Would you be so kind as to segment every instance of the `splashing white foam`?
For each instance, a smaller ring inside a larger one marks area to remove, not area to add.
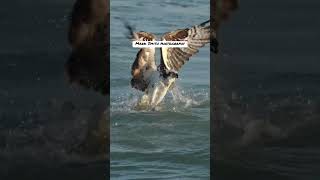
[[[209,92],[207,89],[195,90],[191,89],[185,90],[181,90],[179,86],[175,86],[166,96],[163,102],[156,107],[155,111],[172,111],[177,112],[182,111],[189,108],[206,105],[206,103],[209,107]],[[116,112],[133,112],[150,111],[148,107],[148,101],[147,103],[148,98],[140,92],[136,91],[131,91],[119,96],[111,101],[111,113]]]

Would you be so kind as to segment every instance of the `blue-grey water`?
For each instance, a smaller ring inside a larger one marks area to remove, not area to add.
[[[232,16],[228,22],[224,23],[219,31],[219,38],[221,46],[216,75],[219,80],[218,86],[220,90],[220,96],[214,97],[225,103],[219,109],[223,115],[223,122],[213,128],[213,136],[214,140],[213,149],[213,177],[220,179],[236,179],[240,177],[246,179],[294,179],[315,180],[319,179],[320,161],[319,130],[320,124],[319,120],[320,64],[319,42],[320,38],[319,10],[320,2],[315,0],[299,1],[288,1],[263,0],[258,2],[246,1],[240,1],[239,10]]]
[[[171,0],[157,1],[139,0],[135,1],[125,0],[111,0],[111,45],[110,49],[111,71],[111,144],[111,179],[209,179],[210,163],[210,120],[210,104],[209,95],[210,85],[209,49],[208,45],[200,50],[199,54],[193,57],[184,66],[179,74],[177,84],[181,96],[174,99],[169,93],[161,106],[161,110],[155,112],[135,111],[134,107],[141,94],[130,87],[131,66],[136,56],[138,49],[132,48],[131,41],[126,38],[128,32],[124,27],[122,18],[135,27],[137,31],[154,32],[159,38],[161,34],[180,28],[188,27],[208,20],[210,16],[209,0],[197,0],[175,1]],[[159,48],[156,55],[159,62]]]

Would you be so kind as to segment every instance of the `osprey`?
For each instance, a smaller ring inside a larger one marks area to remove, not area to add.
[[[131,72],[132,77],[131,82],[132,87],[145,93],[141,100],[141,102],[147,103],[149,108],[154,109],[163,99],[169,90],[170,91],[174,86],[175,82],[178,77],[178,72],[184,64],[188,61],[190,57],[197,53],[201,47],[205,46],[212,39],[215,53],[217,44],[215,33],[210,31],[210,20],[200,24],[201,25],[196,25],[190,28],[180,29],[170,32],[164,34],[161,39],[163,41],[187,41],[189,47],[161,47],[160,50],[161,54],[160,61],[160,65],[156,66],[155,47],[140,48],[132,65]],[[151,33],[142,31],[138,32],[134,32],[132,27],[126,23],[126,27],[130,32],[129,38],[134,41],[156,41],[157,37]]]

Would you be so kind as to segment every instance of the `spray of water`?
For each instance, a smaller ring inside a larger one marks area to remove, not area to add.
[[[192,90],[194,89],[184,90],[177,85],[170,91],[169,91],[165,98],[156,108],[157,109],[150,110],[148,102],[148,97],[140,92],[136,91],[129,91],[129,93],[124,94],[112,100],[111,105],[111,113],[124,112],[130,112],[157,111],[173,111],[175,112],[184,111],[191,108],[201,106],[209,106],[209,94],[208,90],[203,89]]]

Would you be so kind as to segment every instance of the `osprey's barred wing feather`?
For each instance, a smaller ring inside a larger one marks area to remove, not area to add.
[[[167,70],[171,71],[178,72],[180,69],[190,57],[197,53],[198,53],[199,49],[204,46],[208,43],[210,42],[211,35],[210,30],[210,25],[205,25],[209,23],[210,22],[208,21],[205,22],[199,25],[194,26],[190,28],[183,29],[179,29],[175,31],[167,33],[162,37],[162,40],[169,41],[187,41],[188,43],[188,47],[174,48],[161,48],[161,56],[162,54],[161,62],[161,66],[164,66]]]

